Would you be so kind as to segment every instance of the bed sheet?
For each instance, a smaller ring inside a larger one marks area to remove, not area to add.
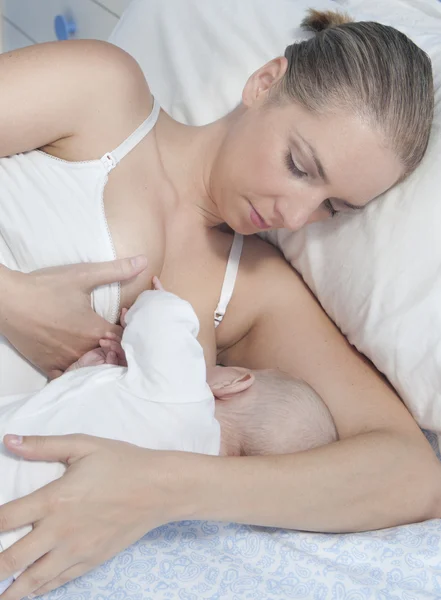
[[[441,600],[441,519],[423,523],[358,534],[316,534],[230,524],[190,521],[170,524],[152,531],[136,544],[92,572],[67,585],[44,596],[44,600],[283,600],[293,599],[320,600]],[[435,435],[427,434],[428,439],[439,454]]]

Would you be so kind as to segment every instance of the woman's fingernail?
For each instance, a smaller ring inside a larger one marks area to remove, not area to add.
[[[131,263],[134,268],[138,268],[144,266],[146,266],[147,262],[146,257],[142,255],[141,255],[131,259]]]
[[[18,446],[22,444],[23,440],[23,436],[17,435],[10,435],[8,441],[10,445],[14,446]]]

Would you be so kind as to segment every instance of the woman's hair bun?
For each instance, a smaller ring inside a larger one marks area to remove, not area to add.
[[[347,14],[335,11],[320,11],[313,9],[309,9],[308,14],[301,23],[302,28],[308,31],[320,32],[326,29],[349,23],[354,21]]]

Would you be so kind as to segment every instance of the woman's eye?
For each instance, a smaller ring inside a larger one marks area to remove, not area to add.
[[[297,177],[302,178],[307,176],[307,173],[298,168],[294,161],[290,152],[288,152],[286,156],[286,164],[288,168],[293,175]]]
[[[326,199],[323,204],[326,209],[330,215],[332,219],[339,211],[336,210],[333,206],[330,200],[331,199]]]

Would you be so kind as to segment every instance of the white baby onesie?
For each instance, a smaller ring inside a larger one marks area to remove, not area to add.
[[[128,362],[128,368],[107,365],[81,368],[64,374],[37,393],[31,394],[0,397],[0,440],[7,432],[25,435],[59,435],[73,433],[81,433],[119,440],[154,449],[168,449],[218,455],[220,446],[220,427],[214,416],[214,399],[206,382],[206,367],[202,348],[196,338],[199,330],[198,320],[191,305],[171,293],[160,291],[146,291],[139,297],[126,316],[127,326],[124,332],[122,343]],[[0,504],[28,494],[62,475],[66,467],[59,463],[25,461],[13,456],[0,443]],[[31,530],[27,527],[0,535],[0,546],[4,550]]]

